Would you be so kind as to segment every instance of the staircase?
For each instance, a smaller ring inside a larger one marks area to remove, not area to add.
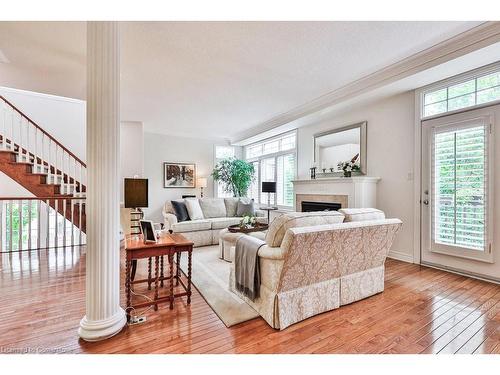
[[[81,231],[86,232],[85,194],[86,164],[6,99],[0,95],[0,170],[33,194],[38,200],[42,201],[64,217]],[[4,201],[9,198],[1,197]]]

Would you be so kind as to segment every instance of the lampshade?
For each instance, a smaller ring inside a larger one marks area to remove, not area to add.
[[[276,182],[262,182],[262,192],[265,193],[275,193],[276,191]]]
[[[124,204],[125,208],[139,208],[148,207],[148,179],[130,178],[124,178]]]
[[[202,178],[198,178],[196,184],[199,187],[206,188],[207,186],[207,178],[201,177]]]

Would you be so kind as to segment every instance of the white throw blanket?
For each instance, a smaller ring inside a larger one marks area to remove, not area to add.
[[[235,251],[235,285],[237,290],[253,301],[254,300],[259,297],[260,283],[260,272],[258,254],[259,248],[265,244],[265,242],[257,238],[245,235],[240,237],[236,242]]]

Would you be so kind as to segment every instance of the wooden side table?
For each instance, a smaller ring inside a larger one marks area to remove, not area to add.
[[[154,306],[155,311],[158,310],[158,303],[169,302],[170,309],[173,309],[175,299],[183,296],[187,296],[187,303],[190,304],[191,300],[192,249],[194,243],[188,240],[180,234],[169,234],[159,239],[157,243],[144,243],[142,237],[134,236],[127,236],[125,247],[126,255],[126,274],[125,279],[127,320],[130,320],[130,310],[150,306]],[[140,303],[133,305],[131,297],[132,284],[148,283],[148,287],[152,283],[151,274],[151,266],[149,267],[148,278],[132,281],[131,272],[132,261],[145,258],[154,258],[154,296],[153,300]],[[187,252],[188,261],[187,285],[181,280],[180,261],[182,252]],[[163,284],[164,280],[168,280],[169,294],[163,296],[159,296],[159,284]],[[169,267],[169,273],[167,277],[163,275],[163,256],[167,256]],[[174,278],[176,286],[181,285],[185,291],[174,294]],[[162,271],[160,275],[160,258]],[[174,260],[176,266],[174,271]]]

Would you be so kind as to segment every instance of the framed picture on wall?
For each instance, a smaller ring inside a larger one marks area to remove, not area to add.
[[[196,174],[196,164],[184,163],[164,162],[164,188],[195,188]]]

